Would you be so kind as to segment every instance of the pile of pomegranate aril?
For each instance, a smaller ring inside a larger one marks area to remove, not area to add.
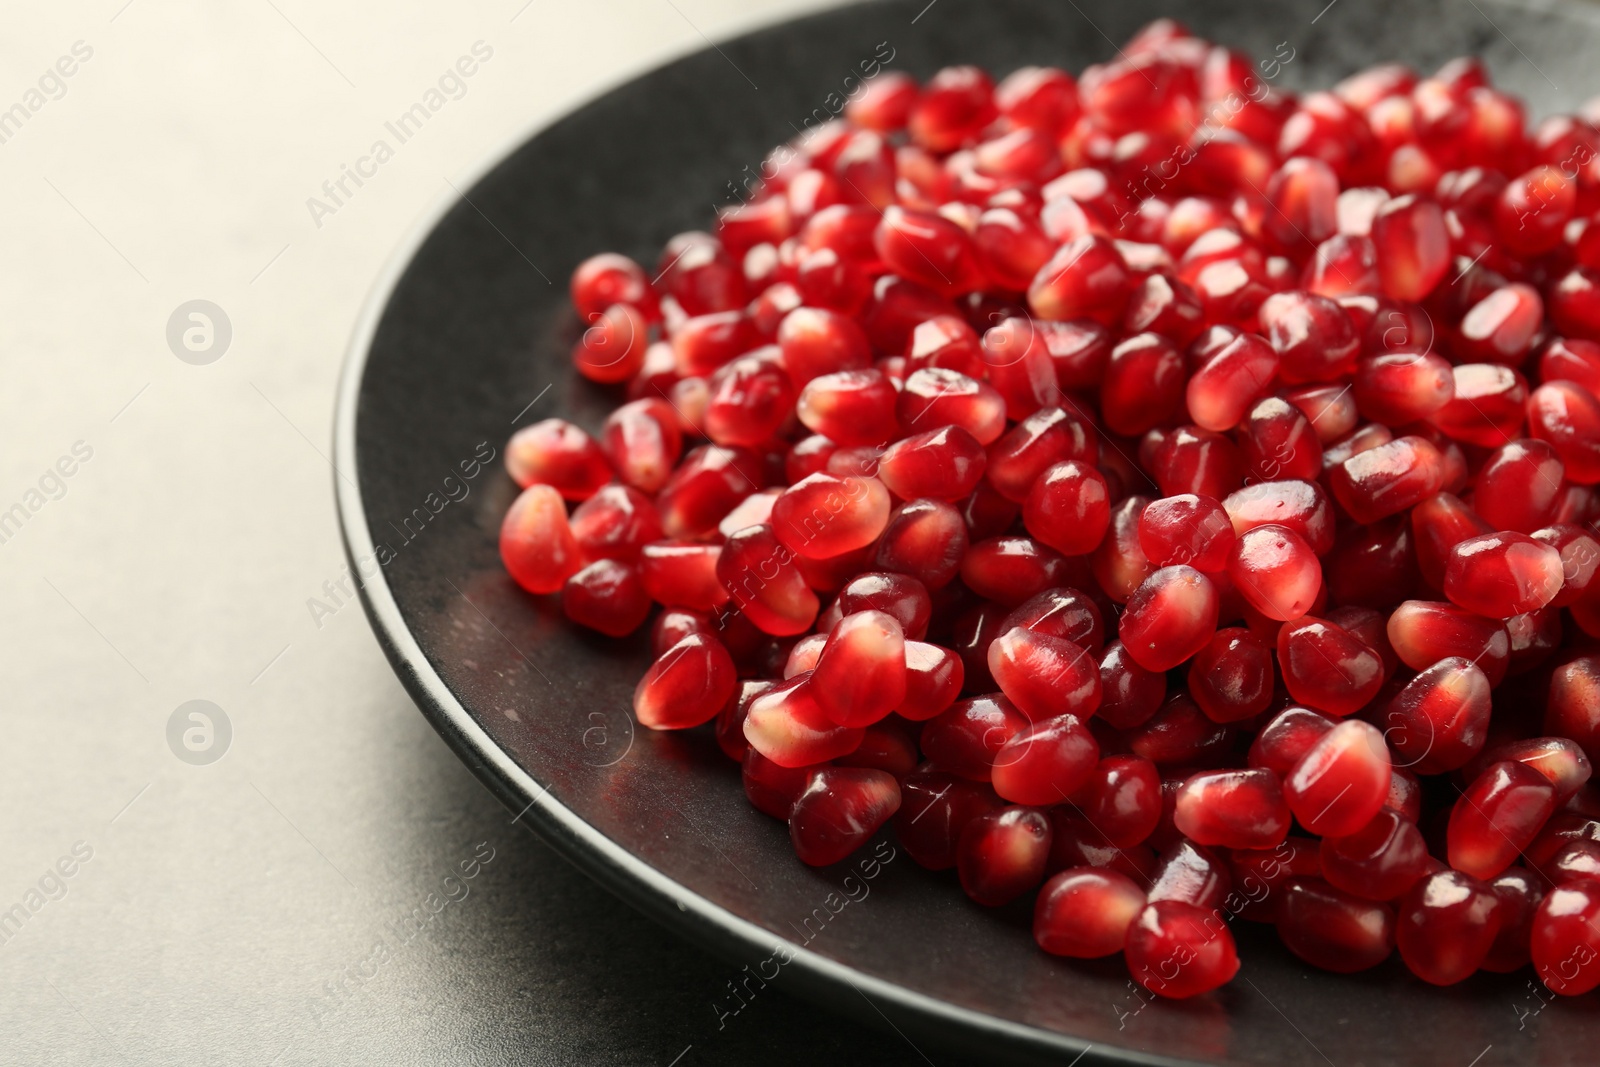
[[[1600,714],[1600,107],[1532,124],[1474,59],[1452,61],[1430,77],[1385,65],[1299,98],[1271,84],[1276,71],[1161,21],[1083,74],[1029,67],[998,82],[974,67],[946,68],[927,82],[882,72],[835,118],[771,153],[753,199],[720,210],[713,232],[674,237],[652,269],[608,252],[576,268],[571,298],[588,327],[572,353],[577,372],[618,389],[617,406],[595,435],[557,418],[517,431],[505,454],[520,494],[500,532],[507,572],[531,594],[558,593],[571,621],[617,638],[648,624],[653,661],[633,699],[645,727],[712,730],[758,810],[785,821],[802,862],[832,865],[889,826],[906,853],[988,907],[1032,898],[1038,945],[1065,958],[1124,954],[1131,976],[1156,994],[1187,998],[1226,983],[1239,968],[1232,923],[1272,923],[1289,952],[1331,972],[1363,971],[1397,954],[1426,983],[1532,966],[1553,992],[1578,995],[1600,983]]]

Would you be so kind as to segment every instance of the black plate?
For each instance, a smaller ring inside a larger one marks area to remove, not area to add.
[[[1534,115],[1574,106],[1599,88],[1600,31],[1588,8],[1515,6],[1494,0],[1410,3],[1387,0],[1210,0],[1166,7],[1139,0],[916,0],[848,8],[774,27],[690,56],[614,89],[487,163],[401,250],[358,325],[342,386],[336,434],[339,506],[349,557],[367,577],[363,597],[385,651],[426,716],[487,785],[575,863],[634,905],[734,960],[728,977],[759,993],[758,973],[879,1026],[890,1022],[928,1054],[951,1042],[993,1058],[1096,1062],[1275,1064],[1471,1064],[1592,1062],[1600,1025],[1590,1000],[1543,1005],[1524,973],[1437,991],[1407,977],[1396,962],[1355,978],[1312,972],[1279,948],[1268,932],[1239,923],[1243,971],[1228,988],[1194,1003],[1147,1003],[1133,993],[1120,964],[1072,965],[1035,950],[1024,913],[974,907],[952,882],[896,854],[868,880],[851,865],[815,871],[795,861],[783,826],[748,807],[736,771],[705,734],[661,735],[631,728],[630,693],[647,660],[642,638],[610,642],[565,626],[553,604],[524,595],[504,576],[495,551],[498,523],[515,492],[497,457],[513,427],[558,413],[595,430],[614,399],[571,373],[567,354],[578,328],[565,296],[571,268],[595,250],[618,249],[650,264],[670,234],[703,226],[744,174],[887,42],[893,66],[924,77],[945,63],[974,62],[1000,72],[1034,62],[1077,68],[1102,59],[1150,17],[1175,13],[1200,32],[1263,57],[1293,49],[1279,83],[1295,88],[1326,84],[1370,62],[1400,58],[1426,70],[1459,53],[1484,55],[1502,85],[1527,97]],[[736,1019],[732,989],[707,990],[706,1031]],[[474,468],[481,442],[497,458]]]

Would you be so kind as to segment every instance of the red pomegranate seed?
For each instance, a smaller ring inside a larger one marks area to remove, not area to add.
[[[1248,766],[1268,769],[1280,777],[1286,777],[1308,751],[1336,725],[1336,721],[1309,709],[1291,706],[1277,713],[1263,726],[1252,743],[1247,758]]]
[[[1100,661],[1102,700],[1096,716],[1118,729],[1131,729],[1141,725],[1157,712],[1166,696],[1166,681],[1163,673],[1146,670],[1133,659],[1119,640],[1108,645]]]
[[[942,501],[921,499],[901,505],[891,516],[879,539],[874,565],[882,570],[909,575],[930,589],[944,588],[956,575],[968,546],[967,529],[959,513],[949,504]]]
[[[1103,538],[1110,521],[1110,491],[1105,478],[1097,469],[1075,460],[1054,464],[1045,470],[1034,484],[1024,504],[1022,513],[1024,526],[1033,537],[1066,555],[1082,555],[1092,550]]]
[[[770,526],[758,525],[738,531],[725,542],[716,563],[717,578],[743,612],[764,632],[779,637],[805,633],[814,621],[821,605],[794,563],[794,553],[779,541]]]
[[[1062,584],[1069,572],[1068,561],[1053,550],[1030,538],[1010,536],[990,538],[971,545],[961,564],[961,579],[971,591],[988,600],[1014,607],[1045,589]]]
[[[692,634],[682,639],[654,662],[636,687],[633,703],[635,715],[640,723],[652,729],[681,729],[700,725],[717,716],[737,695],[736,669],[727,651],[715,638],[705,634]]]
[[[1087,718],[1098,707],[1101,694],[1099,667],[1095,657],[1082,647],[1066,639],[1015,625],[998,635],[987,648],[987,665],[994,680],[1014,705],[1035,722],[1071,713]]]
[[[947,870],[956,867],[959,836],[971,820],[1004,806],[987,785],[966,780],[923,766],[901,781],[902,804],[894,819],[895,835],[915,862],[931,870]]]
[[[777,331],[777,342],[782,352],[784,366],[796,388],[803,388],[816,378],[825,375],[866,369],[870,364],[871,348],[862,328],[852,319],[835,311],[814,307],[799,307],[785,316]]]
[[[1028,305],[1034,314],[1045,320],[1061,321],[1088,319],[1107,325],[1121,322],[1132,291],[1132,278],[1122,255],[1111,241],[1097,234],[1083,234],[1063,244],[1037,272],[1027,290]]]
[[[1554,547],[1518,533],[1500,532],[1467,539],[1452,547],[1446,566],[1443,591],[1454,604],[1487,617],[1504,619],[1544,607],[1560,592],[1563,579],[1563,565],[1560,554]]]
[[[811,379],[801,392],[796,408],[797,417],[808,428],[844,446],[881,445],[897,436],[898,420],[895,410],[897,393],[892,383],[879,371],[870,369],[833,372]]]
[[[973,781],[990,782],[995,755],[1011,738],[1029,726],[1028,718],[1003,697],[998,694],[956,702],[948,709],[928,721],[919,740],[925,756],[941,769]]]
[[[1433,774],[1463,766],[1483,747],[1489,723],[1490,699],[1489,682],[1477,665],[1456,655],[1434,662],[1404,686],[1383,711],[1382,721],[1386,738],[1402,765],[1420,774]]]
[[[1295,877],[1281,885],[1282,899],[1278,906],[1276,928],[1286,948],[1305,961],[1335,973],[1354,973],[1378,965],[1393,952],[1395,940],[1395,914],[1388,905],[1354,896],[1316,878]]]
[[[1239,964],[1232,934],[1213,912],[1175,899],[1149,902],[1130,926],[1125,951],[1128,968],[1135,980],[1150,991],[1179,1000],[1204,993],[1227,983],[1237,972]]]
[[[649,320],[658,316],[656,296],[642,267],[628,257],[615,253],[601,253],[586,260],[575,269],[570,284],[571,299],[580,318],[587,322],[614,305],[630,305]]]
[[[1524,407],[1528,392],[1526,380],[1514,368],[1486,363],[1461,364],[1453,368],[1453,398],[1428,418],[1432,425],[1456,440],[1485,447],[1497,447],[1517,437],[1523,425]]]
[[[1077,714],[1063,714],[1049,719],[1036,719],[1033,724],[1013,736],[994,756],[991,782],[997,794],[1015,804],[1045,807],[1064,802],[1094,773],[1099,757],[1099,746]]]
[[[897,412],[901,426],[908,432],[927,432],[946,426],[960,426],[985,446],[999,438],[1006,428],[1006,410],[1004,398],[991,386],[953,370],[938,367],[917,370],[910,375],[897,399]]]
[[[1179,565],[1159,569],[1149,575],[1131,597],[1120,623],[1121,635],[1130,656],[1148,671],[1168,670],[1186,661],[1204,646],[1216,629],[1219,601],[1217,589],[1204,574],[1192,567]]]
[[[1522,763],[1507,760],[1493,764],[1479,774],[1461,793],[1451,811],[1448,829],[1448,856],[1451,867],[1484,880],[1491,879],[1503,872],[1534,839],[1556,807],[1556,789],[1544,775]]]
[[[969,822],[961,834],[957,850],[957,869],[963,889],[977,903],[991,907],[1005,904],[1036,887],[1043,879],[1050,848],[1051,826],[1044,814],[1032,808],[1013,806],[982,815]]]
[[[1320,862],[1323,875],[1330,884],[1346,893],[1368,900],[1387,901],[1400,897],[1427,872],[1428,857],[1426,842],[1415,824],[1388,807],[1384,807],[1366,824],[1349,834],[1323,837],[1320,847]]]
[[[1018,627],[1068,640],[1098,654],[1105,642],[1105,629],[1100,609],[1092,599],[1076,590],[1068,588],[1052,588],[1044,590],[1027,600],[1005,616],[999,632]]]
[[[1149,760],[1134,755],[1110,755],[1099,760],[1070,799],[1074,809],[1114,848],[1131,848],[1145,841],[1155,829],[1161,817],[1162,801],[1160,778],[1155,765]]]
[[[1365,418],[1393,425],[1399,425],[1428,419],[1448,404],[1453,396],[1454,378],[1451,366],[1441,357],[1427,353],[1395,352],[1363,358],[1357,366],[1352,388],[1358,409]]]
[[[1278,657],[1285,684],[1291,696],[1299,703],[1336,716],[1348,715],[1361,708],[1375,695],[1383,680],[1383,665],[1379,654],[1339,625],[1310,615],[1305,615],[1280,629],[1277,640]]]
[[[907,690],[904,635],[900,623],[888,613],[868,609],[847,615],[832,627],[812,675],[811,695],[814,701],[833,722],[846,727],[866,727],[885,717],[905,700]]]
[[[1291,291],[1271,295],[1261,305],[1259,319],[1261,327],[1279,357],[1278,372],[1284,382],[1294,384],[1332,381],[1351,372],[1360,351],[1360,341],[1348,315],[1332,299],[1309,292]]]
[[[1224,570],[1235,539],[1234,529],[1226,511],[1216,499],[1192,494],[1183,494],[1154,501],[1145,507],[1138,523],[1139,543],[1145,556],[1156,566],[1188,565],[1208,574]]]
[[[1511,973],[1528,965],[1531,961],[1530,945],[1535,914],[1544,894],[1544,887],[1536,874],[1523,868],[1513,866],[1496,878],[1490,886],[1498,899],[1498,919],[1499,931],[1493,944],[1482,964],[1482,969],[1499,973]]]
[[[611,559],[631,562],[637,559],[644,544],[661,539],[662,530],[655,504],[643,494],[625,485],[610,485],[602,488],[575,509],[570,518],[570,528],[585,560]]]
[[[1443,458],[1433,444],[1421,437],[1407,436],[1360,452],[1340,462],[1329,471],[1329,480],[1334,496],[1351,517],[1362,523],[1373,523],[1402,511],[1440,491],[1444,481]]]
[[[903,499],[926,498],[953,501],[968,495],[983,475],[986,459],[982,446],[965,430],[958,426],[948,426],[896,441],[882,454],[877,475],[890,490]]]
[[[612,559],[602,559],[588,565],[568,579],[562,589],[562,609],[569,620],[614,637],[623,637],[641,626],[650,612],[651,603],[635,567]]]
[[[1600,388],[1600,343],[1590,340],[1555,338],[1544,348],[1538,362],[1538,377],[1543,382],[1566,380],[1575,382],[1593,394]],[[1600,237],[1600,230],[1596,230],[1596,235]]]
[[[1314,551],[1298,534],[1286,526],[1264,525],[1245,531],[1232,546],[1226,570],[1238,592],[1252,608],[1271,619],[1289,621],[1303,616],[1313,605],[1322,583],[1322,570]]]
[[[611,466],[599,445],[580,427],[561,419],[548,419],[516,431],[507,446],[505,464],[514,481],[523,488],[538,484],[553,486],[567,500],[585,500],[613,478]]]
[[[1130,496],[1113,507],[1107,535],[1090,556],[1091,567],[1096,581],[1109,598],[1118,603],[1127,603],[1149,575],[1156,569],[1146,556],[1140,544],[1139,529],[1142,512],[1151,502],[1148,497]]]
[[[908,122],[912,141],[933,152],[950,152],[975,137],[995,116],[994,86],[987,74],[974,66],[953,66],[942,69],[924,86],[911,111]]]
[[[1154,452],[1150,465],[1162,494],[1167,496],[1195,493],[1221,499],[1241,487],[1244,473],[1243,457],[1237,446],[1228,438],[1197,427],[1184,426],[1164,435]]]
[[[797,856],[810,866],[826,866],[842,861],[862,845],[895,814],[901,803],[900,789],[894,777],[881,770],[847,767],[825,767],[817,770],[795,801],[789,819],[791,840]]]
[[[1175,818],[1177,829],[1197,844],[1232,848],[1269,848],[1281,842],[1288,833],[1290,814],[1279,779],[1269,771],[1253,769],[1208,771],[1191,776],[1177,792]]]
[[[1589,531],[1568,523],[1558,523],[1532,532],[1533,538],[1556,549],[1562,559],[1563,583],[1561,590],[1551,602],[1553,607],[1564,607],[1577,603],[1588,595],[1600,566],[1600,541]]]
[[[694,539],[709,536],[723,517],[749,495],[763,487],[755,479],[762,470],[761,461],[746,449],[706,445],[690,451],[662,488],[657,500],[664,530],[672,537]]]
[[[569,526],[565,507],[557,490],[548,485],[534,484],[525,489],[507,512],[501,526],[499,544],[501,557],[507,571],[519,585],[530,592],[540,594],[556,592],[582,565],[581,549]]]
[[[1120,952],[1126,942],[1129,927],[1146,903],[1145,894],[1130,877],[1114,871],[1083,866],[1059,872],[1051,877],[1040,891],[1034,911],[1034,938],[1041,948],[1055,955],[1077,958],[1098,958]]]
[[[1159,765],[1195,765],[1217,760],[1230,748],[1233,737],[1233,727],[1228,724],[1218,724],[1207,717],[1187,694],[1180,693],[1173,696],[1152,716],[1138,727],[1127,732],[1124,739],[1134,753]]]
[[[1157,334],[1146,333],[1129,338],[1113,348],[1100,391],[1101,415],[1107,427],[1115,433],[1133,437],[1170,421],[1183,409],[1185,390],[1182,355],[1171,342]]]
[[[1402,958],[1414,975],[1433,985],[1450,985],[1463,980],[1478,969],[1493,944],[1498,927],[1496,916],[1498,898],[1489,886],[1468,874],[1444,869],[1422,878],[1398,903],[1396,941]]]
[[[1505,444],[1490,455],[1478,472],[1473,489],[1474,508],[1492,531],[1501,530],[1530,533],[1548,524],[1552,519],[1562,493],[1564,468],[1554,449],[1547,442],[1535,440],[1516,440]]]
[[[717,444],[731,446],[756,446],[772,438],[790,416],[794,404],[795,392],[778,356],[778,349],[771,347],[759,351],[770,355],[754,354],[733,360],[717,369],[708,382],[711,392],[703,419],[707,434]]]
[[[1387,637],[1397,656],[1413,670],[1424,671],[1440,660],[1449,657],[1462,657],[1475,664],[1485,676],[1490,686],[1498,685],[1505,675],[1510,652],[1509,641],[1502,624],[1445,603],[1422,601],[1407,601],[1395,609],[1387,624]]]
[[[1196,424],[1207,430],[1222,431],[1237,426],[1270,385],[1279,369],[1279,353],[1255,334],[1240,334],[1204,362],[1190,378],[1185,388],[1185,399],[1187,411]]]
[[[1558,994],[1576,997],[1600,984],[1600,936],[1596,932],[1596,920],[1600,915],[1600,881],[1581,879],[1554,888],[1540,901],[1534,916],[1531,933],[1531,956],[1536,972],[1547,987]]]
[[[845,756],[857,748],[863,736],[862,729],[837,726],[821,709],[809,684],[811,676],[808,672],[787,680],[751,702],[744,725],[745,736],[752,748],[782,767],[804,767]]]
[[[1237,535],[1265,525],[1278,525],[1296,532],[1318,555],[1327,553],[1334,546],[1334,517],[1331,504],[1324,493],[1315,483],[1298,480],[1279,480],[1253,484],[1229,494],[1222,502]]]
[[[898,275],[942,295],[955,296],[984,288],[985,277],[970,235],[961,227],[937,214],[891,206],[885,210],[874,237],[875,249],[885,264]]]
[[[1284,399],[1269,397],[1258,402],[1250,411],[1241,427],[1241,445],[1249,481],[1313,480],[1321,473],[1323,450],[1314,428],[1301,410]]]
[[[609,415],[602,430],[601,445],[622,482],[643,492],[654,493],[665,485],[681,453],[681,435],[675,413],[666,401],[657,397],[630,401]]]
[[[773,503],[771,511],[771,528],[778,541],[798,555],[813,559],[826,559],[873,545],[888,524],[890,512],[890,497],[882,483],[872,478],[841,478],[825,473],[816,473],[797,481],[782,492]]]
[[[1449,267],[1449,240],[1442,211],[1436,202],[1413,193],[1389,201],[1379,209],[1373,220],[1372,237],[1378,253],[1379,271],[1383,293],[1393,299],[1419,301],[1429,294],[1444,277]]]
[[[1273,651],[1262,638],[1243,628],[1227,628],[1216,632],[1202,649],[1191,659],[1188,678],[1188,689],[1191,696],[1210,719],[1222,723],[1235,722],[1251,718],[1267,709],[1272,699],[1274,675]]]
[[[1563,462],[1568,480],[1588,486],[1600,482],[1600,401],[1580,385],[1567,381],[1554,381],[1538,386],[1527,399],[1526,408],[1529,432],[1536,438],[1549,442]]]
[[[1340,723],[1313,744],[1291,770],[1284,783],[1285,797],[1298,822],[1311,833],[1327,836],[1343,836],[1358,831],[1379,812],[1388,794],[1390,782],[1390,754],[1378,729],[1357,719]]]

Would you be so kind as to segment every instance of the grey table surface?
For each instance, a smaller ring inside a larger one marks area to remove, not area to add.
[[[426,725],[390,671],[357,604],[336,590],[344,571],[328,462],[335,382],[349,332],[370,284],[404,231],[476,161],[518,132],[637,72],[723,36],[821,6],[792,0],[481,0],[472,3],[278,0],[76,0],[50,5],[6,2],[0,44],[0,255],[6,264],[0,289],[0,682],[6,727],[0,747],[0,1062],[8,1064],[520,1064],[953,1063],[951,1056],[831,1017],[774,987],[720,1027],[715,1012],[731,969],[600,892],[511,819]],[[428,123],[380,164],[362,161],[394,119],[440,92]],[[187,317],[195,300],[210,302],[210,325]],[[472,77],[451,73],[477,47]],[[191,720],[192,700],[216,709]]]

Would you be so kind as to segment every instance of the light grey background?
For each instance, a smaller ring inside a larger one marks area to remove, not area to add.
[[[925,1062],[907,1043],[832,1019],[774,989],[719,1031],[713,1007],[734,970],[661,931],[586,882],[511,820],[445,748],[390,674],[358,605],[322,589],[343,573],[328,460],[335,383],[348,334],[372,280],[404,231],[459,175],[518,131],[642,70],[728,34],[824,5],[790,0],[485,0],[471,3],[280,0],[101,0],[30,5],[10,0],[0,23],[0,107],[40,105],[0,143],[0,366],[0,513],[20,503],[28,517],[1,545],[0,909],[37,907],[0,945],[0,1059],[7,1063],[114,1064]],[[306,205],[478,41],[494,51],[451,100],[318,227]],[[195,299],[220,306],[232,327],[229,347],[209,365],[181,361],[168,346],[168,317]],[[232,733],[227,753],[210,764],[179,758],[169,744],[169,719],[196,699],[216,704]],[[78,42],[93,55],[36,99],[26,95]],[[60,481],[45,475],[77,446],[93,455]],[[310,597],[338,608],[314,619]]]

